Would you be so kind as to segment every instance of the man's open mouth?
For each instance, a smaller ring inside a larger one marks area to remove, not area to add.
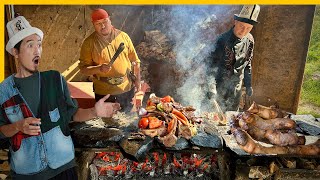
[[[34,64],[39,64],[40,57],[38,56],[33,59]]]

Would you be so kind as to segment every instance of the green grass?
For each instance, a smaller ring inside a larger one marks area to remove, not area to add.
[[[316,9],[314,19],[311,36],[309,48],[308,55],[305,68],[304,77],[301,93],[299,105],[297,114],[311,114],[316,117],[320,117],[320,6],[317,6]]]

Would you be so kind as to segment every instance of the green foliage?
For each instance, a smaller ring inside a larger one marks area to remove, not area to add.
[[[320,6],[316,6],[316,9],[313,24],[309,47],[308,55],[304,75],[304,79],[301,92],[300,101],[297,114],[311,114],[316,117],[320,117]]]
[[[313,22],[312,31],[311,35],[309,48],[307,61],[316,61],[320,59],[320,6],[316,6],[316,8]]]

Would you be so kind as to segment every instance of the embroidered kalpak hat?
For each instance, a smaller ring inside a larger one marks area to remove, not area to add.
[[[6,46],[6,51],[13,55],[12,52],[12,47],[13,49],[15,45],[25,38],[33,34],[35,34],[39,35],[42,40],[43,38],[43,32],[39,29],[31,26],[29,22],[22,16],[18,16],[7,23],[6,27],[9,35],[9,40]]]
[[[240,13],[241,14],[236,14],[234,15],[234,19],[242,22],[248,23],[254,25],[258,23],[257,19],[260,11],[260,6],[258,5],[244,5]]]

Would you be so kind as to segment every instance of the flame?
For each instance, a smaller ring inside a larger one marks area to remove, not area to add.
[[[106,155],[108,153],[106,152],[100,152],[102,153],[98,153],[96,156],[96,158],[100,158]]]
[[[177,168],[181,168],[181,164],[175,159],[177,158],[173,156],[173,162],[175,167]]]
[[[131,165],[131,170],[132,172],[136,172],[137,170],[137,168],[139,164],[138,162],[133,161],[133,163]]]
[[[194,162],[195,168],[198,168],[201,164],[203,162],[204,158],[203,158],[199,160],[198,159],[196,156],[194,159]]]
[[[121,154],[120,153],[116,153],[115,156],[115,160],[113,161],[118,161],[120,158]]]
[[[203,173],[209,166],[209,164],[208,163],[204,164],[204,165],[202,169]]]
[[[164,167],[164,166],[167,162],[167,157],[165,152],[162,159],[162,167]]]
[[[152,153],[154,158],[156,168],[157,166],[158,168],[159,158],[159,154],[156,152],[154,152]]]
[[[125,158],[118,152],[105,152],[101,153],[97,153],[95,158],[99,158],[105,162],[105,166],[101,167],[97,166],[98,171],[100,175],[113,177],[118,176],[123,176],[130,175],[135,173],[139,174],[141,173],[145,174],[149,174],[149,172],[152,177],[156,174],[169,173],[175,173],[193,176],[199,175],[199,173],[210,173],[212,168],[216,168],[217,159],[216,155],[205,156],[194,154],[185,153],[187,154],[181,154],[181,159],[174,155],[169,157],[172,157],[172,161],[167,159],[167,153],[160,154],[159,152],[152,152],[151,159],[147,158],[142,162],[131,161]]]
[[[127,166],[125,165],[123,165],[122,169],[122,173],[124,176],[127,170]]]
[[[147,157],[141,168],[141,170],[145,170],[147,164],[149,160],[148,161]]]
[[[110,160],[109,156],[108,155],[104,155],[102,158],[105,162],[109,162]]]

